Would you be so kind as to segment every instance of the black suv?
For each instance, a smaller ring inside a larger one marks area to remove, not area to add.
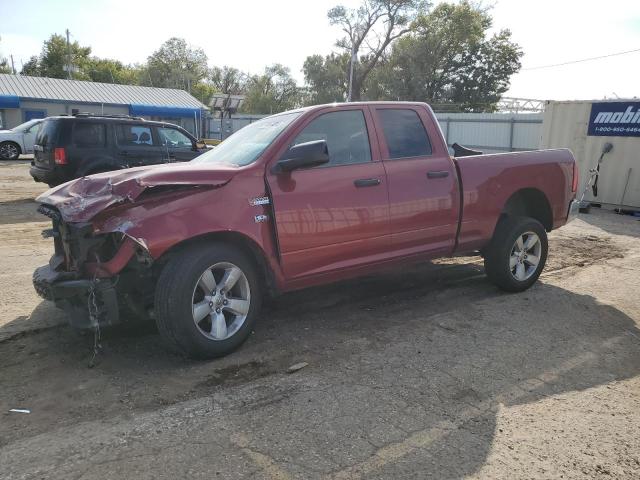
[[[145,120],[137,117],[84,114],[78,114],[74,116],[59,116],[46,118],[42,124],[35,141],[34,154],[30,173],[34,180],[54,186],[76,178],[96,173],[138,166],[190,160],[204,152],[208,148],[203,144],[198,144],[197,140],[185,130],[173,124]]]

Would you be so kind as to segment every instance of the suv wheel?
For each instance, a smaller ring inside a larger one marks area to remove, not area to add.
[[[261,286],[253,263],[239,250],[223,243],[183,251],[171,258],[162,271],[157,284],[155,296],[155,306],[156,320],[160,333],[170,346],[189,356],[197,358],[212,358],[226,355],[240,346],[249,335],[260,309],[261,299]]]
[[[4,160],[14,160],[18,158],[21,152],[19,145],[14,142],[7,141],[0,143],[0,158]]]
[[[493,238],[491,244],[485,253],[485,270],[489,279],[495,284],[504,290],[512,292],[519,292],[525,290],[535,283],[542,271],[546,262],[548,247],[547,235],[545,229],[537,220],[527,217],[507,217],[500,221]]]

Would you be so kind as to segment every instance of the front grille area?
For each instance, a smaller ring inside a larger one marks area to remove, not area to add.
[[[54,230],[55,228],[55,222],[61,222],[61,215],[59,211],[54,207],[46,204],[42,204],[38,207],[37,211],[42,214],[48,217],[54,221]]]
[[[75,272],[81,274],[85,263],[103,263],[112,259],[121,246],[125,235],[121,233],[111,233],[95,236],[93,232],[92,223],[66,223],[57,209],[51,205],[41,204],[38,211],[52,220],[53,228],[43,231],[43,236],[54,238],[55,256],[65,260],[56,264],[58,271]]]

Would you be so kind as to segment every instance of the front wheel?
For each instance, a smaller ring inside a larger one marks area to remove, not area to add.
[[[155,306],[156,322],[160,333],[171,346],[183,353],[194,358],[212,358],[226,355],[240,346],[250,334],[260,309],[261,301],[261,285],[252,261],[240,251],[226,244],[217,243],[183,251],[172,257],[164,267],[158,280],[155,296]]]
[[[500,221],[490,245],[485,252],[485,270],[489,279],[501,289],[511,292],[519,292],[527,289],[536,282],[542,271],[546,262],[548,247],[547,235],[545,229],[537,220],[527,217],[506,217]]]

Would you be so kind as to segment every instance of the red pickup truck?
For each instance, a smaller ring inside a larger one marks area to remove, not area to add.
[[[68,312],[70,323],[78,327],[95,327],[137,317],[154,317],[161,334],[173,346],[193,357],[207,358],[228,354],[250,335],[264,296],[371,273],[392,265],[459,254],[481,253],[489,279],[505,290],[516,292],[530,287],[541,273],[548,253],[547,232],[564,225],[576,212],[577,169],[571,152],[567,149],[451,157],[431,107],[423,103],[368,102],[317,106],[276,114],[243,128],[214,149],[186,164],[134,168],[88,176],[56,187],[38,197],[40,212],[53,219],[53,228],[42,233],[53,238],[56,250],[49,263],[34,272],[34,287],[43,296]]]

